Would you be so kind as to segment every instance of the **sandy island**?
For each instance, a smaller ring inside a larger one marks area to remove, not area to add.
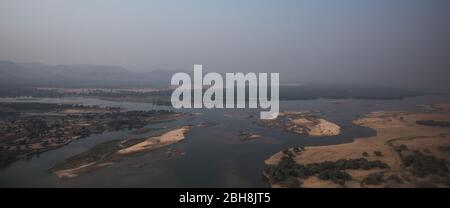
[[[313,137],[335,136],[340,134],[340,127],[336,124],[326,120],[322,118],[318,118],[309,114],[309,112],[301,112],[284,112],[280,113],[277,119],[260,121],[259,124],[265,127],[282,129],[286,131],[295,133],[300,134],[306,134]]]
[[[434,121],[448,124],[450,120],[450,114],[442,112],[438,113],[392,112],[372,112],[359,119],[354,121],[355,124],[375,129],[377,133],[375,137],[355,139],[353,143],[325,146],[298,148],[293,148],[277,153],[265,161],[266,166],[282,168],[278,166],[282,159],[289,162],[290,158],[297,164],[305,165],[305,167],[318,167],[323,163],[322,167],[331,167],[340,171],[330,170],[321,173],[322,180],[315,175],[308,173],[296,178],[297,181],[290,179],[290,184],[297,184],[302,187],[449,187],[450,183],[448,167],[450,159],[450,128],[427,125],[420,125],[421,121]],[[274,175],[265,171],[264,173],[272,187],[285,187],[287,186],[273,180]],[[342,165],[342,164],[358,163],[354,166]],[[337,160],[341,160],[338,167]],[[306,166],[315,163],[315,165]]]
[[[111,165],[113,161],[127,156],[133,154],[141,152],[148,151],[164,147],[181,141],[185,139],[185,135],[190,132],[191,126],[184,126],[180,128],[168,131],[159,136],[155,136],[143,139],[123,140],[118,140],[106,142],[96,146],[89,150],[80,154],[64,160],[65,161],[60,162],[51,168],[50,171],[60,178],[71,178],[79,176],[79,175],[104,166]]]
[[[184,126],[184,127],[167,132],[157,137],[151,137],[142,142],[136,144],[132,146],[117,151],[117,154],[130,154],[147,150],[150,150],[158,148],[179,142],[185,138],[185,134],[189,132],[190,130],[190,126]]]

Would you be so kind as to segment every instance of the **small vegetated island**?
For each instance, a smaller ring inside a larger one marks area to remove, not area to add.
[[[372,112],[353,122],[356,124],[375,129],[377,133],[375,137],[355,139],[353,143],[326,146],[291,148],[275,154],[265,161],[265,169],[263,174],[267,179],[269,184],[273,187],[450,187],[449,163],[450,155],[450,114],[447,109],[437,112],[435,108],[433,112]]]
[[[249,141],[261,138],[261,135],[255,133],[243,131],[241,132],[240,132],[238,136],[241,142],[242,141]]]
[[[130,139],[109,141],[98,145],[87,151],[64,160],[58,163],[51,168],[50,171],[60,178],[66,179],[75,177],[92,170],[105,166],[110,165],[117,160],[137,153],[149,151],[164,147],[182,141],[187,133],[191,130],[191,126],[184,126],[177,129],[169,130],[158,136],[152,136],[139,139]]]
[[[340,134],[340,127],[336,124],[321,118],[312,115],[308,112],[303,112],[281,112],[277,118],[272,120],[262,120],[258,122],[259,125],[265,127],[282,129],[286,131],[295,133],[300,134],[304,134],[315,137],[328,136],[335,136]]]
[[[100,134],[106,131],[112,131],[137,129],[142,128],[148,124],[172,121],[184,115],[183,114],[170,111],[128,111],[118,108],[64,104],[38,103],[0,103],[0,168],[8,165],[17,160],[30,158],[34,155],[53,149],[61,147],[77,139],[84,138],[92,134]]]

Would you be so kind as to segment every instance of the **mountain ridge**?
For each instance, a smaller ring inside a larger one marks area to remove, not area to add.
[[[39,63],[18,63],[6,60],[0,60],[0,83],[3,85],[19,85],[29,87],[119,87],[123,86],[132,87],[160,87],[169,85],[171,75],[177,72],[171,71],[156,70],[149,72],[135,72],[120,66],[100,65],[78,64],[65,64],[51,65]]]

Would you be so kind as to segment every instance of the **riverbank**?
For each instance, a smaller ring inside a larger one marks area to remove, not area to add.
[[[448,169],[450,158],[449,150],[450,146],[450,128],[421,125],[422,121],[450,122],[450,114],[444,111],[440,112],[374,112],[367,114],[363,117],[354,121],[355,124],[375,129],[378,135],[368,138],[358,138],[351,143],[335,145],[300,148],[293,148],[279,152],[265,161],[266,167],[264,174],[272,187],[290,187],[294,186],[309,187],[450,187],[450,175]],[[295,170],[291,173],[287,173],[286,170]],[[311,172],[310,167],[317,168]]]

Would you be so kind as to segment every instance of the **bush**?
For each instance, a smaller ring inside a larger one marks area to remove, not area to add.
[[[390,175],[388,178],[389,181],[392,181],[399,184],[403,184],[404,183],[402,179],[397,175]]]
[[[323,172],[318,175],[318,178],[322,180],[331,180],[331,181],[340,183],[341,182],[350,180],[352,177],[348,173],[344,171],[334,170],[328,170]]]
[[[363,180],[363,184],[364,183],[368,185],[378,185],[384,182],[385,181],[383,177],[384,177],[384,174],[382,173],[374,173],[369,175]]]
[[[399,146],[395,146],[394,148],[397,153],[401,155],[403,151],[409,150],[408,149],[406,145],[401,145]]]
[[[383,155],[381,151],[374,151],[374,155],[380,157],[384,156]]]
[[[287,188],[299,188],[301,184],[300,184],[299,180],[295,177],[290,177],[284,180],[279,182],[280,185]]]

